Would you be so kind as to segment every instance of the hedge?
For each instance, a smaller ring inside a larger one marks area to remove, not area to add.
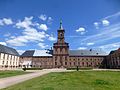
[[[42,68],[21,68],[25,71],[26,70],[42,70]]]
[[[94,68],[90,67],[79,67],[78,69],[81,70],[90,70]],[[77,68],[78,67],[75,67],[71,68],[67,68],[67,70],[77,70]]]

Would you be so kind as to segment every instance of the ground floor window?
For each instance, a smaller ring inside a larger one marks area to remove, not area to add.
[[[55,62],[55,65],[57,65],[57,62]]]

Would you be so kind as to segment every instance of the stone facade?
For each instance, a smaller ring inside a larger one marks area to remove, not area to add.
[[[120,68],[120,47],[118,50],[112,51],[111,51],[109,55],[108,54],[106,61],[107,59],[106,65],[107,63],[107,68]]]

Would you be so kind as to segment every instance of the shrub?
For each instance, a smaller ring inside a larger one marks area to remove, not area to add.
[[[78,69],[81,70],[90,70],[94,68],[90,67],[79,67]],[[67,68],[67,70],[77,70],[77,68],[78,67],[75,67],[71,68]]]
[[[25,70],[42,70],[42,68],[25,68]],[[24,71],[24,68],[23,69]]]

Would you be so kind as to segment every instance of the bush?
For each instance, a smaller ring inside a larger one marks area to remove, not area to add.
[[[90,70],[94,68],[90,67],[79,67],[78,69],[81,70]],[[75,67],[71,68],[67,68],[67,70],[77,70],[77,68],[78,67]]]
[[[42,70],[42,68],[25,68],[25,70]],[[24,68],[23,69],[24,71]]]

